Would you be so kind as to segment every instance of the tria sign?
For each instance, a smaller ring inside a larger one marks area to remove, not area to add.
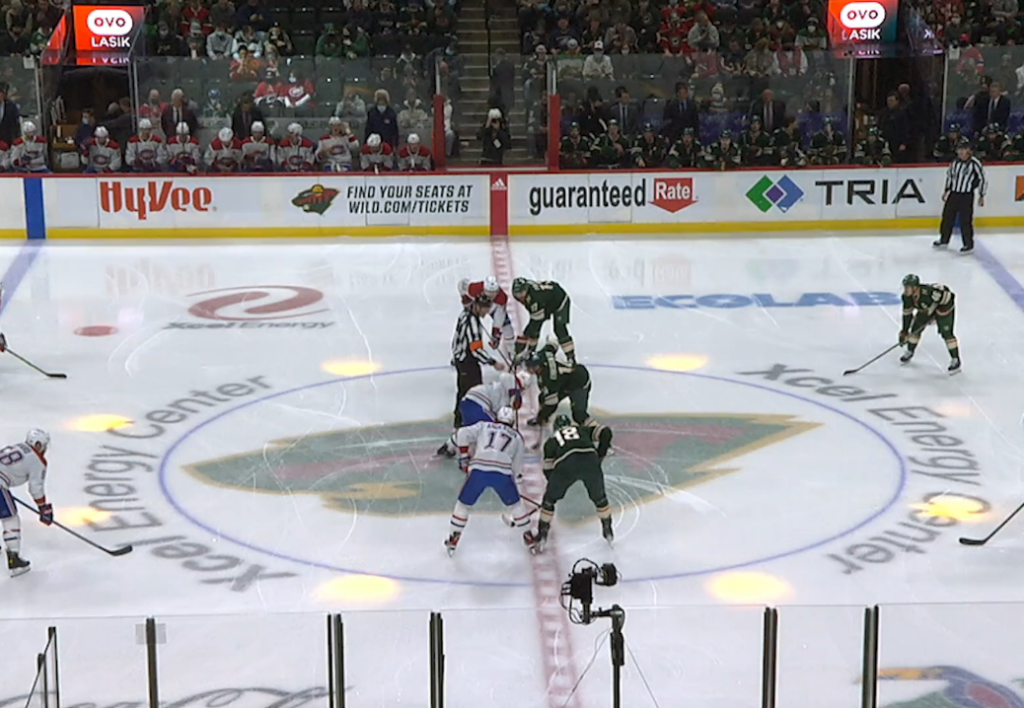
[[[210,212],[213,201],[213,193],[209,187],[197,187],[193,188],[178,186],[171,180],[165,181],[150,181],[142,186],[125,186],[122,182],[112,181],[100,181],[100,204],[103,212],[115,214],[127,212],[134,213],[140,221],[146,220],[150,214],[158,214],[168,209],[178,212]]]
[[[869,178],[865,179],[846,180],[840,179],[815,181],[815,186],[824,188],[824,205],[829,206],[836,204],[857,205],[896,204],[908,200],[925,205],[926,200],[916,181],[909,177],[901,183],[884,178],[880,179]]]
[[[145,9],[140,6],[102,6],[80,5],[74,7],[75,39],[76,49],[81,52],[127,53],[131,48],[132,43],[138,34],[136,30],[142,26]]]

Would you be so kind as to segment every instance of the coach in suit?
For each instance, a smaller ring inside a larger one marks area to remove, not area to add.
[[[692,128],[696,136],[700,134],[699,116],[697,102],[689,96],[689,88],[687,83],[681,81],[676,83],[676,98],[665,105],[662,131],[666,137],[673,143],[679,139],[687,128]]]
[[[633,102],[629,93],[625,86],[620,86],[615,89],[616,102],[607,108],[613,119],[617,120],[623,134],[632,136],[637,133],[637,129],[639,120],[639,109],[635,102]]]
[[[996,123],[1005,131],[1007,127],[1011,109],[1010,98],[1002,94],[1002,86],[997,82],[992,82],[989,87],[988,94],[975,101],[973,108],[973,128],[976,136],[981,134],[989,124]]]
[[[196,136],[199,129],[199,124],[194,110],[186,104],[184,93],[181,89],[175,89],[171,95],[171,103],[163,112],[160,119],[164,137],[171,138],[176,134],[177,123],[184,122],[189,126],[191,136]]]
[[[0,81],[0,140],[10,146],[14,140],[20,137],[20,117],[18,107],[14,102],[7,100],[7,96],[9,89],[9,84]]]
[[[752,103],[749,118],[757,117],[761,119],[763,131],[769,135],[773,135],[775,130],[783,127],[785,118],[785,102],[774,98],[774,92],[770,89],[765,89],[762,93],[760,98]]]

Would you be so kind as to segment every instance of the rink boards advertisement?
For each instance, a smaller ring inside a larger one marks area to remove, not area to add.
[[[93,238],[310,237],[424,235],[477,236],[586,234],[591,233],[711,233],[873,229],[936,229],[941,215],[946,166],[873,169],[742,170],[727,172],[602,171],[586,173],[483,172],[427,175],[174,176],[56,176],[0,179],[0,202],[9,218],[0,235],[13,238]],[[975,207],[976,226],[1012,227],[1024,224],[1024,164],[987,167],[988,191],[985,207]]]
[[[488,175],[384,176],[333,176],[311,174],[307,176],[190,177],[186,176],[55,178],[45,180],[47,237],[103,237],[130,238],[146,235],[200,237],[207,235],[255,237],[263,236],[373,235],[416,234],[485,235],[489,232]]]

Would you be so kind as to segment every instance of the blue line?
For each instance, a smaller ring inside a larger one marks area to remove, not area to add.
[[[274,399],[311,389],[377,377],[448,370],[450,367],[427,367],[334,379],[296,387],[251,400],[221,412],[184,433],[170,447],[161,460],[158,472],[158,479],[162,493],[173,508],[183,517],[213,536],[267,556],[304,565],[343,573],[376,575],[396,580],[456,585],[502,587],[529,587],[531,583],[506,583],[413,577],[381,573],[368,569],[352,569],[300,558],[257,546],[248,542],[228,535],[194,517],[171,494],[167,479],[169,462],[176,449],[190,437],[214,422],[238,411]],[[895,505],[905,490],[908,478],[906,463],[894,444],[880,432],[865,422],[840,409],[819,401],[757,383],[692,372],[674,372],[635,366],[588,364],[588,368],[600,368],[684,376],[739,385],[781,395],[828,410],[861,426],[878,439],[895,457],[899,466],[899,480],[894,494],[882,507],[854,526],[822,540],[797,549],[731,565],[694,571],[625,580],[622,582],[647,582],[705,575],[759,565],[814,550],[858,531],[878,518]]]
[[[0,307],[0,315],[4,312],[12,301],[16,292],[36,260],[42,248],[43,242],[27,241],[21,247],[15,258],[2,278],[4,292]]]
[[[27,177],[22,180],[25,204],[27,238],[31,240],[41,240],[46,238],[46,230],[45,209],[43,193],[43,180],[38,177]]]
[[[1007,294],[1020,310],[1024,313],[1024,287],[1014,276],[998,259],[995,255],[980,242],[975,245],[976,258],[982,267]]]

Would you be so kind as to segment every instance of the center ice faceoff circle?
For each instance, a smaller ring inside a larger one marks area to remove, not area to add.
[[[217,537],[271,556],[323,569],[422,581],[498,585],[529,584],[507,566],[523,551],[515,534],[500,524],[496,499],[477,506],[458,563],[449,562],[441,550],[449,515],[463,478],[454,463],[431,455],[450,430],[450,415],[437,418],[437,401],[451,397],[449,369],[440,367],[322,382],[278,392],[228,409],[184,434],[169,450],[160,467],[161,487],[179,513]],[[836,407],[749,381],[708,375],[592,365],[601,371],[592,399],[592,412],[615,430],[617,454],[603,465],[618,529],[618,547],[630,549],[622,567],[633,580],[699,575],[772,561],[822,546],[863,527],[897,501],[906,478],[901,456],[879,432]],[[574,490],[558,508],[561,553],[574,557],[594,552],[599,537],[593,508],[581,490]]]

